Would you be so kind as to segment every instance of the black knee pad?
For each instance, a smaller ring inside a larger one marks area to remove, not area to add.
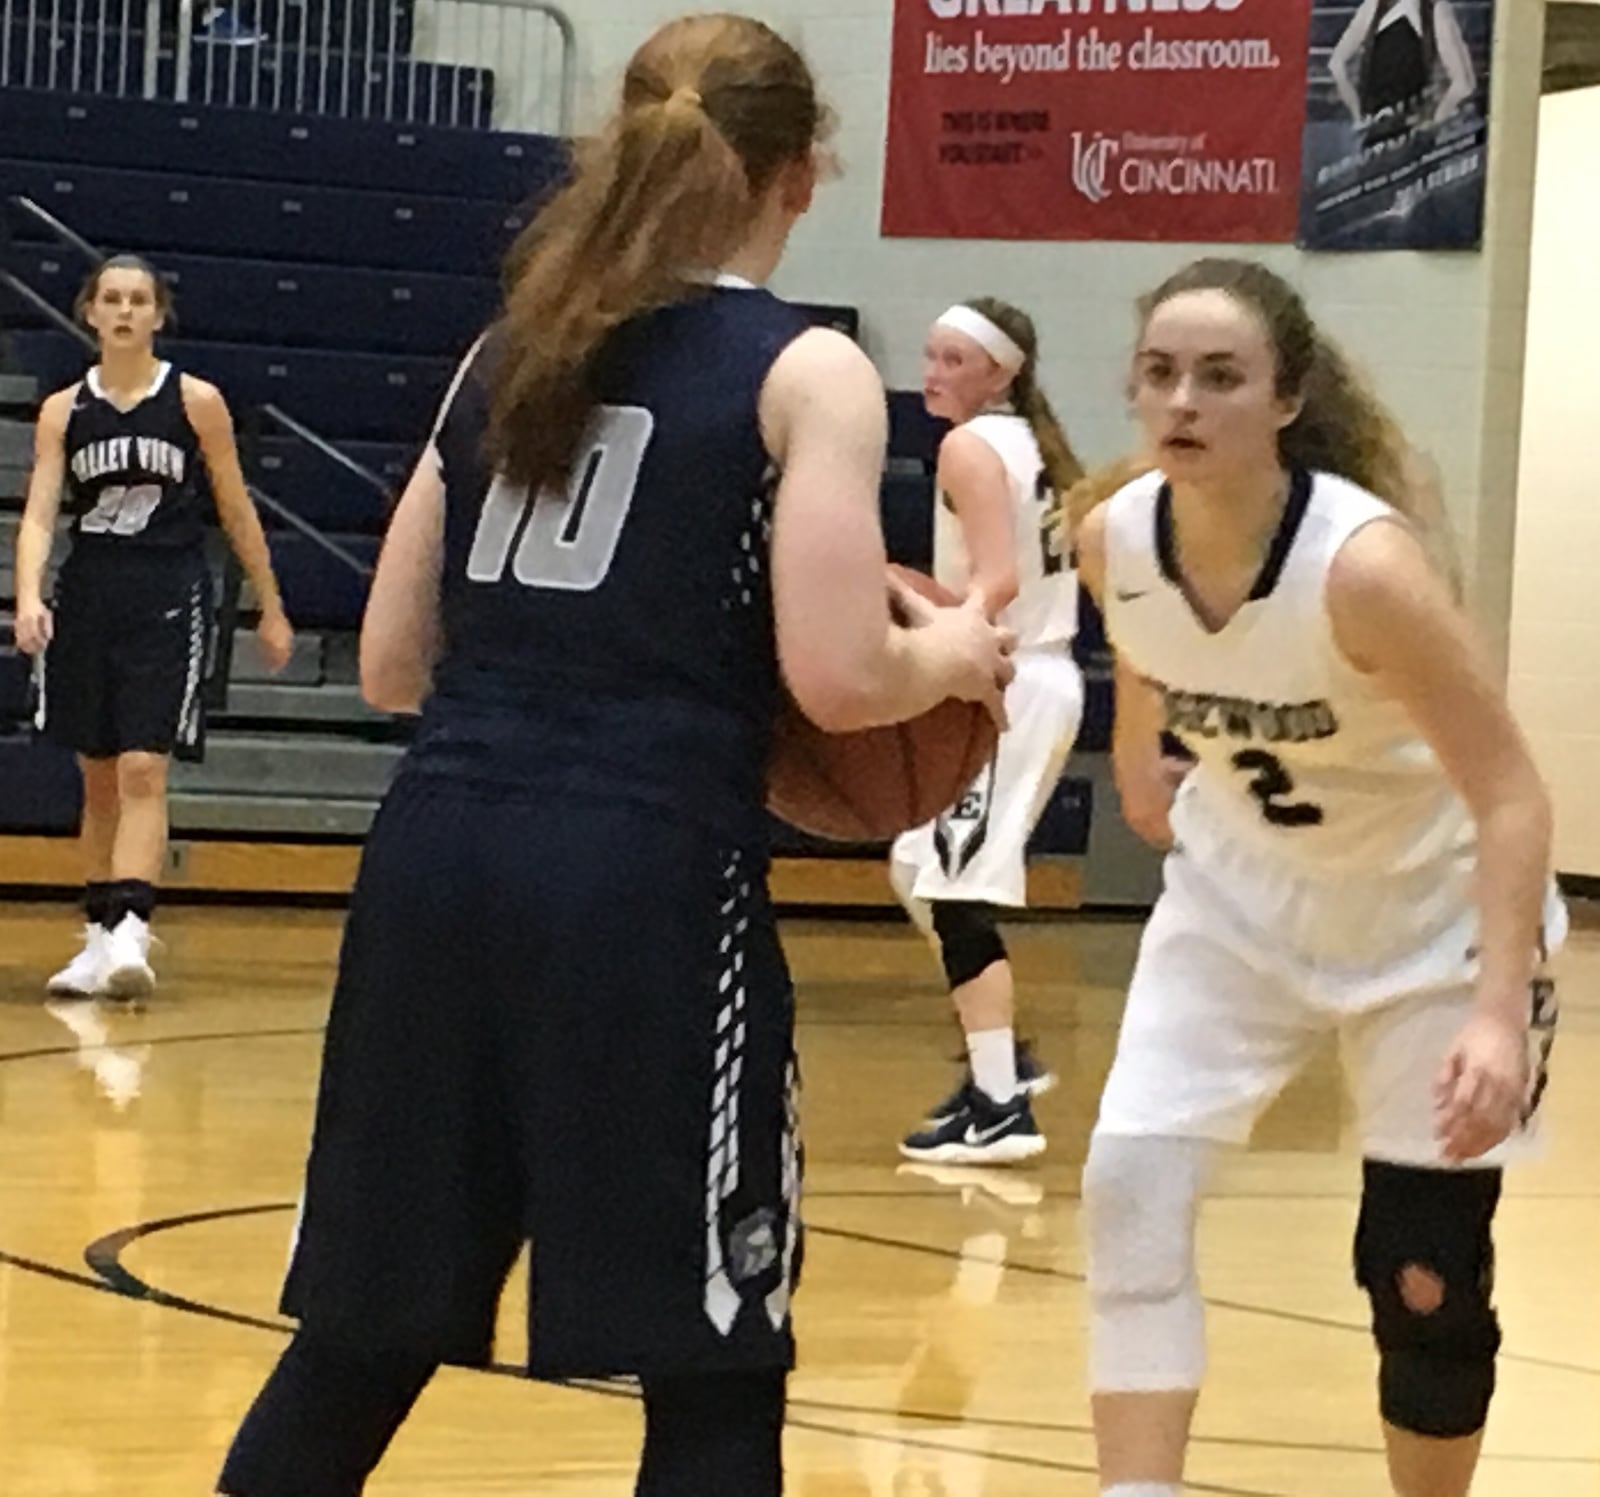
[[[994,906],[983,902],[951,901],[939,900],[932,903],[932,922],[940,944],[942,960],[949,986],[953,990],[976,978],[992,964],[1007,959],[1007,950],[997,928],[997,913]]]
[[[1500,1170],[1450,1170],[1403,1167],[1369,1160],[1364,1163],[1364,1193],[1355,1243],[1355,1277],[1372,1301],[1374,1334],[1380,1353],[1380,1405],[1383,1418],[1397,1429],[1443,1439],[1469,1437],[1484,1428],[1496,1380],[1495,1362],[1502,1336],[1492,1302],[1494,1259],[1492,1224],[1503,1184]]]

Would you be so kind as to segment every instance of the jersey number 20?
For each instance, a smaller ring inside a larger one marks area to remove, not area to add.
[[[605,406],[597,412],[588,438],[578,451],[565,492],[544,490],[531,500],[528,491],[496,476],[484,501],[466,568],[472,582],[499,582],[510,558],[513,577],[524,586],[586,592],[597,588],[609,573],[632,502],[643,458],[653,432],[654,418],[647,409],[631,406]]]
[[[102,491],[94,507],[82,515],[80,529],[85,534],[107,534],[126,536],[137,534],[144,530],[162,498],[163,491],[160,483],[129,486],[117,485],[108,487]]]

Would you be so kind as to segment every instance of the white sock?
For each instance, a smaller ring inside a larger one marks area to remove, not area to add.
[[[1181,1485],[1158,1482],[1134,1482],[1120,1484],[1102,1489],[1102,1497],[1184,1497]]]
[[[1008,1103],[1014,1099],[1018,1091],[1018,1080],[1016,1070],[1014,1030],[1009,1027],[970,1032],[965,1036],[974,1080],[979,1089],[995,1102]]]

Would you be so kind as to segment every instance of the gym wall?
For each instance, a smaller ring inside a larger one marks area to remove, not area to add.
[[[1594,187],[1600,144],[1600,86],[1546,97],[1542,104],[1534,217],[1511,639],[1511,697],[1556,799],[1556,865],[1565,873],[1600,878],[1600,785],[1594,770],[1600,759],[1600,607],[1596,606],[1595,558],[1600,552],[1600,496],[1595,435],[1600,429],[1600,383],[1593,365],[1600,342],[1600,288],[1597,283],[1600,206]]]
[[[842,123],[836,140],[846,174],[825,188],[797,235],[774,289],[799,298],[853,303],[862,309],[864,341],[893,387],[916,387],[925,326],[949,301],[969,294],[998,293],[1030,310],[1042,328],[1045,385],[1086,461],[1107,460],[1125,449],[1128,429],[1120,390],[1133,332],[1132,300],[1204,247],[1183,245],[1022,243],[886,240],[878,232],[892,0],[748,0],[744,7],[802,45]],[[1288,246],[1246,247],[1300,284],[1320,318],[1373,376],[1413,436],[1439,463],[1467,567],[1473,603],[1497,652],[1504,656],[1509,615],[1533,167],[1544,18],[1543,0],[1498,0],[1488,232],[1483,254],[1310,255]],[[624,61],[657,24],[683,11],[681,0],[583,0],[579,7],[580,127],[595,122],[613,100]]]

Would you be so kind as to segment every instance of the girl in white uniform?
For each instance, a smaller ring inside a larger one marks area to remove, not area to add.
[[[1251,262],[1219,260],[1192,264],[1149,298],[1133,378],[1136,406],[1156,467],[1091,514],[1078,532],[1081,575],[1102,603],[1119,665],[1115,761],[1126,816],[1149,839],[1170,847],[1163,890],[1142,940],[1120,1041],[1085,1170],[1092,1383],[1103,1491],[1122,1497],[1177,1497],[1205,1352],[1195,1263],[1195,1213],[1219,1146],[1246,1143],[1255,1120],[1330,1031],[1341,1038],[1360,1117],[1365,1185],[1354,1259],[1380,1353],[1380,1401],[1393,1489],[1404,1497],[1458,1497],[1469,1490],[1494,1381],[1499,1330],[1492,1304],[1492,1226],[1504,1163],[1532,1123],[1543,1089],[1556,1005],[1541,963],[1563,938],[1566,918],[1549,876],[1550,812],[1545,790],[1417,517],[1417,489],[1401,436],[1280,278]],[[1158,746],[1165,729],[1195,756],[1181,782]]]
[[[1061,498],[1083,473],[1037,380],[1038,339],[1030,317],[1001,301],[981,297],[947,310],[930,329],[923,377],[929,413],[957,423],[940,448],[934,542],[935,579],[957,594],[981,593],[988,612],[1016,635],[1016,676],[1005,696],[1009,722],[994,758],[950,812],[896,840],[890,873],[901,900],[939,950],[965,1036],[971,1065],[967,1079],[901,1146],[909,1158],[948,1163],[1008,1163],[1036,1156],[1045,1148],[1028,1100],[1054,1081],[1015,1040],[1012,972],[996,922],[999,908],[1024,906],[1026,845],[1076,737],[1083,706],[1083,682],[1071,652],[1077,614],[1077,583],[1057,533]]]

